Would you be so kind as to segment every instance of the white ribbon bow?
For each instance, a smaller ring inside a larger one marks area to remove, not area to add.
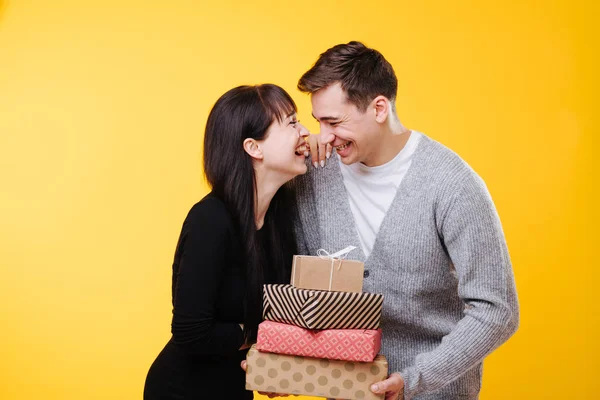
[[[355,246],[349,246],[339,251],[331,254],[324,249],[319,249],[316,254],[322,259],[331,259],[331,263],[329,285],[329,290],[333,289],[332,288],[334,265],[336,259],[340,261],[337,269],[339,270],[341,269],[342,261],[352,251],[358,247]]]
[[[357,248],[356,246],[349,246],[335,253],[331,254],[325,250],[320,248],[317,252],[317,254],[320,258],[325,259],[332,258],[345,259],[346,256],[353,250]]]

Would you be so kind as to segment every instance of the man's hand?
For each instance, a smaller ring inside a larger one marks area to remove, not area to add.
[[[332,150],[331,144],[325,145],[321,143],[320,138],[320,134],[311,134],[305,139],[309,145],[312,165],[316,168],[319,166],[324,167],[327,159],[331,156]]]
[[[385,380],[371,385],[371,391],[376,394],[385,394],[385,400],[402,400],[404,396],[404,382],[402,377],[398,372],[394,372]]]

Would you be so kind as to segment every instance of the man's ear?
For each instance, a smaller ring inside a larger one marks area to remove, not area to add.
[[[251,138],[248,138],[244,140],[243,145],[244,149],[248,155],[249,154],[253,159],[259,160],[263,160],[263,155],[262,150],[259,144],[256,140]]]
[[[384,96],[378,96],[372,101],[372,105],[375,115],[375,119],[377,123],[382,123],[386,121],[391,111],[391,105],[388,99]]]

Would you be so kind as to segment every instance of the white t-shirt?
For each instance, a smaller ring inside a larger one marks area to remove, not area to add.
[[[346,165],[339,161],[344,184],[348,194],[350,206],[364,253],[367,258],[371,252],[381,224],[393,200],[402,181],[411,165],[414,154],[422,134],[413,130],[411,136],[402,150],[389,162],[380,166],[369,167],[361,163]]]

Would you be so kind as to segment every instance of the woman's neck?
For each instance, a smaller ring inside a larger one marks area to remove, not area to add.
[[[254,210],[255,214],[255,222],[258,231],[264,226],[264,220],[272,199],[279,189],[283,184],[272,179],[268,179],[265,175],[257,172],[256,175],[256,191],[255,206]]]

